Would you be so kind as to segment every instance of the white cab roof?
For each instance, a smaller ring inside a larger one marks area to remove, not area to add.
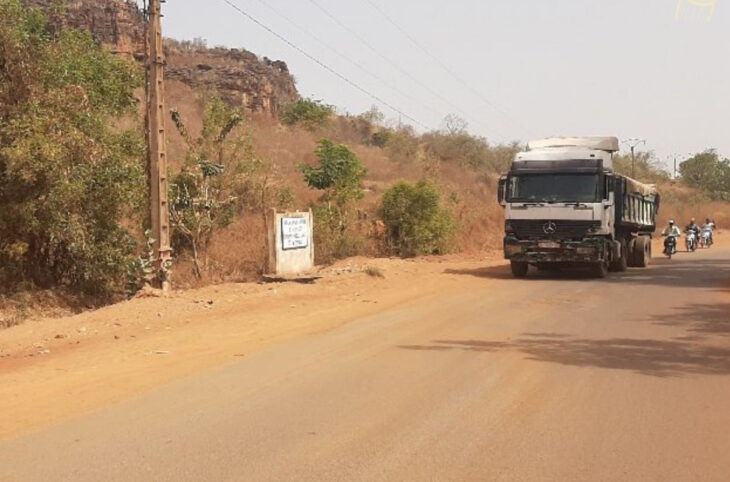
[[[580,147],[594,150],[598,150],[613,153],[619,151],[619,140],[615,137],[555,137],[530,141],[527,149],[532,150],[552,148],[561,148]]]

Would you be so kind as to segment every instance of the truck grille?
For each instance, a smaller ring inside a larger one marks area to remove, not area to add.
[[[596,221],[540,220],[511,220],[506,223],[511,226],[513,234],[519,239],[582,239],[591,230],[600,228],[600,222]]]

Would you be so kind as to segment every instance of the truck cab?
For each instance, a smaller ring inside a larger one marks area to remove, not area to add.
[[[619,140],[614,137],[593,138],[554,138],[529,142],[527,151],[518,153],[508,173],[499,180],[499,201],[505,210],[505,231],[504,246],[505,258],[510,260],[513,274],[518,277],[525,276],[530,265],[547,270],[578,266],[586,267],[602,278],[609,270],[622,271],[628,266],[645,265],[650,254],[650,238],[658,205],[658,195],[655,188],[614,173],[613,156],[619,149]],[[645,253],[643,257],[635,253],[639,248]]]

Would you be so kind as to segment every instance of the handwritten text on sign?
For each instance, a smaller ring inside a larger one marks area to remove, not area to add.
[[[309,241],[309,219],[304,217],[299,218],[285,217],[281,219],[282,227],[282,246],[284,250],[301,249],[308,247]]]

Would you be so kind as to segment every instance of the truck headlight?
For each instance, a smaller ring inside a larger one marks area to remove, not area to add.
[[[593,255],[597,253],[597,249],[594,247],[578,247],[576,250],[577,254],[582,255]]]

